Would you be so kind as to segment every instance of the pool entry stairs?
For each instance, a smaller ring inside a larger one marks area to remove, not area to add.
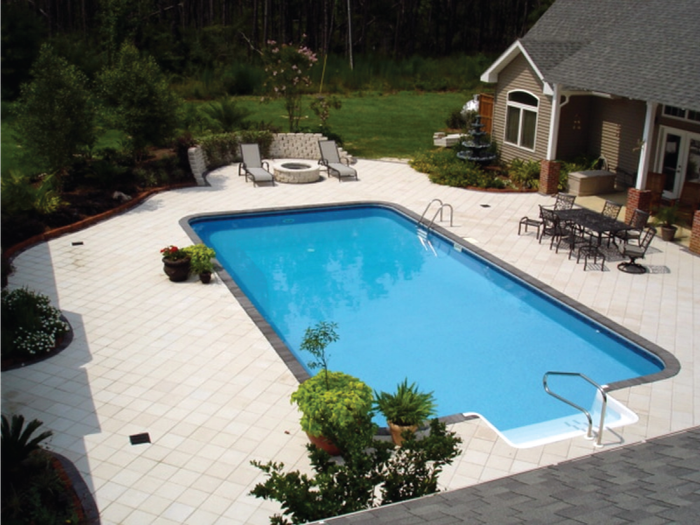
[[[489,425],[511,445],[517,448],[529,448],[559,441],[583,436],[589,440],[594,440],[594,447],[602,447],[603,429],[609,430],[627,425],[636,423],[639,418],[633,411],[606,393],[605,388],[581,373],[575,372],[567,372],[549,371],[543,375],[543,386],[546,393],[564,403],[574,408],[580,413],[518,428],[502,431]],[[595,390],[595,394],[592,400],[590,408],[586,409],[580,405],[552,390],[548,380],[552,377],[569,377],[573,380],[582,380],[590,384]],[[597,433],[594,430],[594,422],[598,423]]]

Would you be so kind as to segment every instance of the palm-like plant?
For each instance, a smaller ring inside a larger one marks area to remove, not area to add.
[[[52,431],[46,431],[32,438],[32,434],[44,423],[36,419],[32,420],[25,426],[25,418],[21,415],[13,415],[10,423],[6,416],[2,414],[1,431],[1,454],[2,464],[4,468],[14,469],[21,463],[34,451],[38,449],[41,442],[53,435]]]
[[[244,120],[252,113],[247,109],[237,106],[235,100],[231,98],[227,98],[216,102],[213,102],[201,108],[201,110],[212,124],[217,127],[223,132],[231,132],[242,129],[246,129],[250,125]]]

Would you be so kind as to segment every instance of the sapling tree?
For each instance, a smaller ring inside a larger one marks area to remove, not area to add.
[[[330,388],[328,373],[328,360],[331,355],[327,353],[326,349],[329,344],[337,341],[339,337],[336,331],[338,325],[332,322],[320,321],[314,328],[307,328],[302,342],[300,346],[301,350],[307,351],[313,355],[314,359],[306,364],[313,370],[321,368],[325,376],[326,389]]]

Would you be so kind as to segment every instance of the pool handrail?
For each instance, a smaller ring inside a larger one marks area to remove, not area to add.
[[[599,447],[602,446],[602,438],[607,402],[607,394],[601,386],[582,373],[574,372],[548,371],[543,375],[543,385],[546,392],[550,395],[568,404],[584,413],[588,421],[588,429],[586,439],[593,439],[592,430],[593,423],[591,414],[586,409],[559,395],[549,389],[547,380],[549,375],[574,376],[578,376],[585,380],[595,387],[600,393],[602,397],[601,412],[599,428],[595,446]]]
[[[423,219],[433,203],[437,202],[440,206],[429,223],[427,223],[427,229],[430,229],[436,219],[438,214],[440,215],[440,221],[443,221],[443,208],[449,208],[450,212],[450,227],[454,226],[453,225],[453,207],[449,204],[443,203],[441,199],[435,198],[427,205],[425,209],[418,222],[418,227],[423,223]]]

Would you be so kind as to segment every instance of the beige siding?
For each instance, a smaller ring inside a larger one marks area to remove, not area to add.
[[[499,145],[502,160],[507,162],[515,158],[530,160],[539,160],[546,157],[547,141],[551,111],[551,99],[542,93],[542,84],[524,57],[520,55],[513,60],[504,70],[500,71],[494,105],[493,137]],[[539,106],[535,147],[534,152],[505,143],[505,120],[508,91],[523,90],[530,92],[539,99]]]
[[[646,104],[640,101],[622,100],[616,100],[592,97],[590,134],[589,139],[590,149],[590,155],[602,155],[607,159],[609,168],[614,170],[617,166],[629,172],[636,172],[639,160],[639,148],[642,136],[646,110]]]

